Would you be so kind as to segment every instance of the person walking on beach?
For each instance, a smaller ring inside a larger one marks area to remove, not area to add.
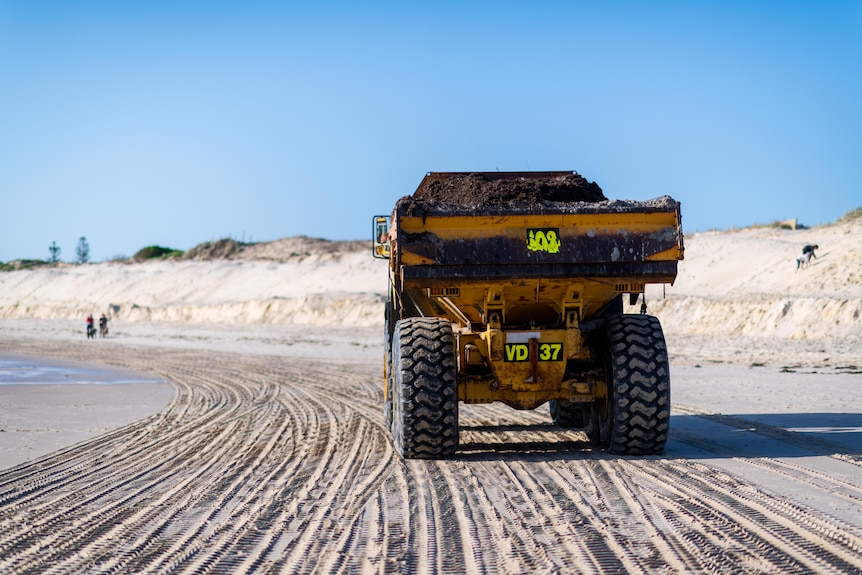
[[[95,333],[94,320],[92,314],[88,314],[86,321],[86,334],[88,339],[95,338]]]
[[[99,321],[99,329],[100,337],[107,337],[108,329],[107,325],[108,321],[105,315],[106,314],[102,314]]]

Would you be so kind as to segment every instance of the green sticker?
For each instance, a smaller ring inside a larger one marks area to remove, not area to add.
[[[526,242],[528,250],[535,251],[540,251],[550,253],[558,253],[560,249],[561,243],[559,235],[559,228],[534,228],[527,230]]]

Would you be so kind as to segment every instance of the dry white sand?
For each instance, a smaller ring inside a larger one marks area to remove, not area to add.
[[[653,286],[648,292],[652,312],[659,316],[669,331],[682,334],[737,335],[790,339],[845,338],[859,343],[862,333],[862,219],[850,223],[800,230],[765,228],[698,234],[686,239],[686,251],[675,286],[666,288],[667,298],[662,300],[662,286]],[[795,260],[805,244],[818,244],[820,248],[808,268],[797,270]]]

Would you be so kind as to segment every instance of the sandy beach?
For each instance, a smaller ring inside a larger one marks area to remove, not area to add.
[[[452,461],[400,461],[381,420],[382,308],[386,286],[386,266],[364,250],[297,250],[266,246],[266,257],[72,266],[0,274],[0,361],[31,362],[29,382],[16,382],[0,368],[1,433],[0,510],[0,567],[6,572],[117,572],[314,573],[459,572],[469,573],[582,572],[855,572],[862,570],[862,227],[858,222],[799,230],[764,228],[688,235],[685,256],[674,286],[653,286],[647,294],[648,311],[660,318],[667,339],[672,371],[671,437],[664,455],[646,458],[614,457],[591,449],[583,433],[550,427],[546,407],[520,413],[500,405],[462,407],[460,453]],[[82,330],[85,313],[109,315],[110,337],[87,341]],[[806,243],[821,245],[808,268],[796,270],[795,258]]]
[[[88,361],[68,361],[34,355],[13,355],[5,353],[0,342],[0,469],[30,461],[157,413],[171,400],[175,390],[162,378],[115,367],[108,368]],[[380,329],[364,327],[319,327],[303,325],[281,325],[207,324],[188,322],[134,322],[114,329],[106,340],[89,340],[88,345],[148,346],[219,351],[235,353],[311,358],[337,358],[355,361],[378,361]],[[82,339],[80,321],[53,319],[49,320],[4,320],[0,329],[0,340],[4,337],[32,341],[77,343]]]

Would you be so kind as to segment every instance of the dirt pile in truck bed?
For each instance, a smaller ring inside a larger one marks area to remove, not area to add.
[[[397,201],[395,211],[408,216],[446,215],[505,215],[515,213],[603,213],[662,212],[677,210],[680,204],[668,195],[642,201],[607,199],[599,186],[576,173],[566,172],[536,173],[503,173],[429,173],[412,196],[404,196]]]
[[[443,209],[474,210],[514,207],[520,208],[538,208],[548,203],[601,202],[607,199],[598,185],[575,173],[542,177],[499,177],[495,175],[487,176],[480,173],[446,175],[439,178],[427,177],[413,195],[402,197],[398,202],[398,207],[402,212],[414,214],[426,211],[439,211]]]

